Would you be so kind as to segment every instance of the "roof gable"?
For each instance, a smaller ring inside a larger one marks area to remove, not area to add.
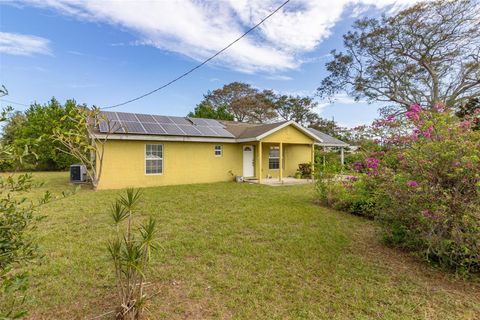
[[[318,144],[322,146],[337,146],[341,147],[341,146],[345,147],[350,145],[338,139],[324,133],[313,128],[308,128],[309,131],[316,136],[317,136],[317,140],[321,141]]]
[[[270,142],[277,143],[281,142],[286,143],[311,144],[315,142],[315,140],[308,131],[302,129],[304,128],[293,123],[288,123],[276,128],[276,130],[272,130],[258,137],[258,140],[265,142]]]

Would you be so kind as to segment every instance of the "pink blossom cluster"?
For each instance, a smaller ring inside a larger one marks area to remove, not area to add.
[[[417,182],[414,180],[411,180],[407,181],[407,186],[413,188],[417,188],[419,186]]]
[[[411,106],[409,110],[406,114],[407,118],[411,120],[411,121],[418,122],[420,119],[420,113],[422,110],[421,106],[417,104],[415,104]]]

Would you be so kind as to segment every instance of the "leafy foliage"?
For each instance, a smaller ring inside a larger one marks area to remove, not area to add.
[[[31,233],[35,226],[35,222],[42,218],[38,213],[39,207],[53,199],[52,194],[47,191],[38,199],[34,200],[28,198],[29,192],[41,185],[33,182],[32,174],[27,173],[18,175],[0,176],[0,319],[18,319],[23,317],[27,314],[22,308],[28,286],[28,272],[18,270],[38,257],[37,244]],[[9,163],[21,163],[20,159],[27,155],[23,150],[19,155],[16,149],[11,146],[0,146],[0,164]],[[2,111],[0,121],[6,121],[10,109]],[[69,192],[64,192],[63,196],[67,196]]]
[[[442,100],[449,108],[461,105],[463,101],[480,95],[480,37],[480,8],[478,1],[472,0],[449,1],[441,0],[432,2],[421,2],[392,16],[379,19],[369,18],[358,20],[354,26],[354,30],[344,35],[345,52],[332,51],[333,59],[325,65],[330,73],[323,81],[317,92],[324,98],[331,98],[340,92],[345,91],[357,100],[382,101],[395,104],[401,111],[405,111],[411,104],[420,104],[432,108]]]
[[[323,203],[354,213],[370,216],[374,215],[381,223],[387,243],[417,252],[421,256],[429,261],[453,268],[459,272],[480,272],[480,165],[480,132],[474,129],[475,120],[480,116],[480,109],[476,110],[471,118],[462,121],[455,117],[450,110],[438,104],[433,111],[426,111],[414,104],[403,119],[388,118],[375,124],[385,127],[383,139],[379,143],[384,151],[371,154],[362,161],[355,163],[354,167],[361,174],[343,179],[328,177],[319,177],[318,189]]]
[[[105,146],[110,134],[119,129],[120,125],[111,121],[102,113],[100,109],[94,106],[90,109],[86,107],[71,108],[67,114],[62,117],[62,122],[68,123],[68,126],[57,126],[53,131],[54,141],[58,143],[62,146],[58,150],[76,158],[86,167],[87,174],[94,189],[96,189],[102,175]],[[97,135],[98,124],[103,121],[108,131],[102,136]]]
[[[74,157],[58,150],[64,147],[53,138],[53,132],[55,128],[61,127],[68,131],[70,123],[63,121],[63,117],[77,107],[75,101],[69,99],[63,107],[54,97],[50,102],[44,105],[37,104],[33,104],[24,112],[16,112],[8,118],[7,124],[3,127],[2,144],[7,145],[19,151],[29,149],[28,155],[23,156],[21,168],[24,169],[49,170],[62,170],[68,168],[68,166],[77,161]],[[18,164],[5,163],[2,170],[11,170]]]
[[[148,297],[145,293],[146,275],[146,270],[149,264],[152,250],[156,248],[155,244],[156,222],[151,217],[147,223],[143,224],[137,229],[137,233],[134,232],[134,225],[133,216],[138,203],[141,198],[141,194],[139,190],[127,189],[125,195],[122,195],[111,207],[110,213],[115,224],[115,237],[108,245],[108,249],[114,265],[117,285],[117,291],[120,301],[118,309],[116,313],[116,319],[141,319],[144,308]]]
[[[226,106],[220,106],[214,109],[211,105],[201,102],[194,110],[187,115],[188,117],[197,118],[203,118],[221,120],[234,120],[234,116],[228,112]]]
[[[286,95],[280,95],[275,93],[271,90],[260,90],[253,88],[249,84],[238,82],[233,82],[225,85],[221,88],[211,91],[204,95],[204,99],[200,103],[188,116],[195,117],[199,117],[223,120],[233,120],[241,122],[262,123],[274,121],[280,118],[284,120],[292,120],[304,125],[306,125],[317,120],[319,116],[312,110],[318,105],[309,97],[305,97]]]

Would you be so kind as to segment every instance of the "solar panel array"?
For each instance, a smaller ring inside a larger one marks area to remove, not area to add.
[[[137,134],[160,135],[184,136],[207,137],[211,137],[234,138],[234,135],[225,129],[224,125],[213,119],[190,118],[169,116],[154,115],[103,111],[105,118],[99,121],[99,131],[102,133],[120,133]]]

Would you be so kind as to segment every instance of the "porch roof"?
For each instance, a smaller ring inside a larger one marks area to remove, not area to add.
[[[313,128],[308,128],[308,129],[311,133],[315,135],[320,142],[316,145],[331,147],[347,147],[350,145],[338,139],[324,133]]]

